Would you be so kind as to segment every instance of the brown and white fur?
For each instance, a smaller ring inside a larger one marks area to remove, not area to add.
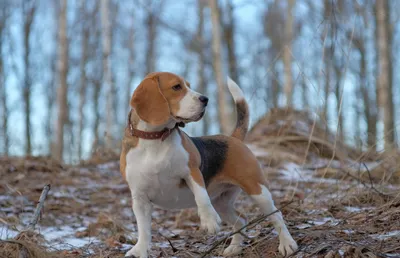
[[[138,228],[138,243],[125,255],[143,258],[147,257],[151,242],[151,217],[153,205],[167,209],[182,209],[197,206],[202,228],[213,234],[219,231],[221,219],[238,229],[244,225],[246,221],[234,210],[234,201],[242,190],[256,203],[264,214],[272,213],[276,208],[263,176],[262,171],[256,158],[243,142],[248,129],[249,111],[243,93],[237,84],[228,78],[228,87],[235,101],[238,115],[237,124],[231,136],[220,135],[192,138],[177,128],[165,141],[144,139],[130,136],[127,128],[125,132],[120,160],[121,172],[128,184],[132,195],[132,205]],[[184,79],[172,73],[161,72],[149,74],[136,89],[131,100],[132,113],[129,121],[136,129],[151,132],[173,127],[179,122],[187,123],[200,120],[204,113],[207,102],[207,98],[192,90]],[[287,228],[280,212],[277,212],[269,217],[279,235],[279,251],[284,255],[289,255],[295,252],[298,248]],[[236,234],[227,248],[223,252],[224,256],[239,254],[242,249],[241,244],[243,236]]]

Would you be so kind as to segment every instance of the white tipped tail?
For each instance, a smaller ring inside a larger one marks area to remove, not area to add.
[[[227,83],[229,90],[232,95],[235,102],[239,101],[237,100],[242,100],[244,99],[244,95],[242,91],[235,81],[233,81],[228,75],[227,77]]]

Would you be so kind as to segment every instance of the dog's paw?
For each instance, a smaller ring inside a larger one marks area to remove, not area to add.
[[[146,248],[141,248],[140,246],[136,245],[128,251],[125,255],[125,257],[145,258],[147,258],[148,257],[147,250]]]
[[[207,212],[202,212],[200,217],[201,223],[201,228],[202,230],[206,230],[209,234],[214,234],[218,233],[220,229],[221,219],[217,212],[213,209]]]
[[[232,245],[232,244],[228,246],[223,252],[223,256],[226,257],[231,256],[235,256],[241,253],[243,249],[240,245]]]
[[[298,247],[298,246],[294,239],[289,235],[290,236],[286,236],[281,239],[280,238],[279,251],[283,256],[288,256],[292,254],[297,251]]]

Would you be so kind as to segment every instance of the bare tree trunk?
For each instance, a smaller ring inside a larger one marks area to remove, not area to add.
[[[374,108],[375,104],[370,102],[374,101],[370,97],[368,89],[367,80],[367,65],[366,50],[364,42],[364,38],[360,38],[352,41],[360,54],[360,89],[359,87],[360,94],[360,98],[362,98],[364,107],[364,114],[367,124],[367,147],[371,147],[375,146],[376,142],[376,113]]]
[[[0,57],[0,105],[2,112],[2,121],[3,143],[3,155],[7,157],[9,152],[9,148],[8,127],[8,114],[7,95],[5,84],[6,80],[6,76],[4,72],[4,64],[3,59],[4,58],[1,54]],[[7,15],[6,7],[2,5],[1,7],[0,14],[0,54],[3,47],[5,24],[7,19]]]
[[[353,107],[355,111],[355,119],[354,128],[355,138],[354,136],[355,144],[356,148],[361,151],[363,147],[363,143],[361,125],[362,119],[361,121],[362,116],[362,112],[360,106],[360,102],[362,98],[362,87],[363,87],[362,83],[362,79],[361,79],[359,84],[355,85],[355,97],[353,100]]]
[[[323,114],[322,119],[323,117],[324,122],[328,123],[328,104],[329,96],[331,89],[330,85],[331,81],[331,61],[330,61],[333,55],[333,53],[331,53],[331,47],[327,48],[326,47],[325,52],[326,52],[324,56],[325,76],[325,86],[324,95],[325,93],[324,100],[324,107]]]
[[[135,37],[134,21],[134,17],[132,14],[131,20],[132,18],[131,28],[130,26],[129,33],[128,44],[129,56],[128,63],[129,69],[128,67],[129,72],[128,79],[126,87],[126,93],[127,97],[126,102],[126,107],[128,108],[130,104],[130,99],[132,95],[132,86],[131,88],[134,79],[135,73],[135,43],[134,45]],[[133,11],[134,10],[130,11],[133,12]],[[129,110],[126,111],[129,112]]]
[[[86,70],[86,66],[88,58],[88,51],[89,29],[87,23],[86,16],[87,18],[85,7],[86,1],[82,1],[80,11],[83,18],[81,19],[82,25],[82,39],[81,52],[80,73],[80,77],[79,100],[79,106],[78,110],[79,114],[78,137],[78,158],[82,160],[82,145],[83,139],[84,117],[84,106],[86,98],[87,78]]]
[[[220,19],[220,15],[218,6],[218,2],[215,0],[209,0],[209,5],[211,10],[212,26],[212,41],[213,63],[213,67],[218,89],[218,117],[220,125],[221,131],[224,135],[225,134],[229,133],[229,118],[225,111],[227,107],[225,88],[222,69],[222,60],[221,56],[222,50],[221,44]]]
[[[96,151],[100,143],[100,133],[99,128],[101,120],[100,119],[100,98],[99,100],[101,90],[102,82],[102,68],[98,64],[100,64],[101,60],[99,57],[98,53],[102,51],[101,44],[99,41],[94,41],[90,46],[91,51],[90,54],[93,62],[97,64],[96,67],[92,74],[91,79],[93,90],[93,100],[92,98],[93,108],[92,112],[94,116],[93,132],[94,140],[91,149],[92,153]],[[98,26],[99,22],[99,18],[96,18],[97,14],[99,13],[100,3],[99,1],[95,1],[96,4],[93,13],[92,26],[95,39],[100,39],[101,35],[101,28]]]
[[[375,143],[376,139],[372,139],[372,135],[371,134],[374,130],[376,135],[376,124],[371,125],[374,128],[370,128],[371,114],[370,100],[368,92],[367,85],[366,80],[367,82],[366,63],[365,50],[364,45],[362,40],[362,45],[360,45],[359,51],[361,56],[360,61],[360,89],[363,101],[364,109],[364,113],[367,123],[367,146],[371,146]],[[373,142],[372,144],[370,143]]]
[[[224,37],[226,41],[229,63],[229,76],[235,81],[239,83],[239,79],[237,67],[237,60],[235,52],[235,42],[234,38],[235,32],[235,21],[233,15],[233,7],[231,1],[231,0],[226,1],[227,7],[227,13],[229,21],[229,23],[224,25]]]
[[[114,41],[115,36],[118,29],[117,18],[119,15],[119,5],[123,1],[115,1],[111,0],[110,3],[111,4],[109,12],[110,28],[110,40],[111,44],[109,61],[110,71],[112,98],[112,109],[113,113],[112,128],[113,134],[110,134],[111,138],[108,140],[114,140],[115,135],[118,123],[119,114],[118,110],[119,102],[120,104],[118,91],[116,85],[116,80],[113,69],[113,53],[115,52],[115,48],[119,48],[117,41]],[[113,141],[109,147],[110,149],[114,145],[115,141]],[[123,120],[125,123],[125,118]]]
[[[1,93],[0,91],[1,100],[0,107],[1,105],[2,115],[2,121],[3,143],[3,150],[4,156],[8,156],[9,147],[8,128],[8,117],[9,111],[8,113],[7,98],[7,94],[5,84],[5,75],[3,67],[3,58],[4,57],[0,56],[0,85]],[[0,51],[2,48],[3,37],[3,33],[4,27],[1,25],[3,25],[5,21],[4,17],[1,18],[3,18],[1,22],[0,23]]]
[[[363,98],[364,108],[367,125],[367,144],[370,148],[376,145],[376,134],[377,134],[376,130],[376,126],[377,120],[376,113],[372,110],[374,109],[371,104],[371,98],[370,98],[368,90],[367,85],[363,85],[361,89],[362,96]]]
[[[309,105],[308,102],[308,98],[307,83],[305,77],[307,75],[303,74],[300,76],[302,77],[301,81],[302,93],[302,101],[303,109],[308,109]]]
[[[9,112],[8,112],[6,87],[5,86],[5,76],[3,68],[3,60],[1,56],[0,59],[0,85],[1,93],[0,91],[1,100],[2,120],[3,143],[3,152],[5,156],[8,156],[9,148],[8,127],[8,116]],[[0,50],[1,48],[1,42],[0,44]],[[1,31],[0,34],[1,36]]]
[[[284,80],[284,89],[286,100],[286,106],[292,106],[293,96],[292,68],[291,65],[292,65],[291,50],[291,42],[293,38],[293,15],[292,13],[295,2],[294,0],[288,0],[287,13],[287,19],[285,23],[284,36],[285,43],[284,45],[283,52],[284,74],[285,79]]]
[[[114,120],[113,115],[114,115],[113,106],[114,93],[112,83],[112,77],[110,65],[111,41],[110,19],[109,6],[109,0],[101,0],[101,13],[102,35],[102,39],[103,61],[103,84],[106,91],[106,105],[107,111],[106,118],[106,130],[107,134],[106,141],[106,147],[112,147],[113,128],[113,124]]]
[[[196,39],[200,42],[201,46],[198,50],[197,78],[198,80],[197,83],[198,91],[202,94],[206,94],[205,73],[204,75],[205,65],[205,61],[204,48],[203,50],[204,44],[204,37],[203,33],[204,25],[204,2],[202,1],[197,1],[198,5],[197,9],[198,15],[198,22],[197,26]],[[207,133],[207,120],[205,116],[201,124],[201,135],[206,135]],[[208,116],[207,113],[206,116]]]
[[[334,67],[336,80],[335,92],[336,98],[336,103],[337,103],[336,107],[338,122],[339,138],[339,139],[342,143],[344,140],[344,136],[343,115],[343,109],[341,105],[342,105],[343,100],[342,77],[343,75],[340,67],[336,64]]]
[[[23,39],[23,43],[25,52],[24,55],[24,76],[23,97],[25,105],[24,104],[25,127],[25,138],[26,142],[25,147],[25,155],[31,155],[32,151],[31,140],[31,95],[31,91],[30,64],[30,43],[29,45],[32,24],[35,13],[36,6],[34,1],[23,1],[23,18],[24,16],[23,31],[24,36]]]
[[[280,91],[280,86],[277,78],[277,74],[276,63],[274,64],[272,64],[271,71],[271,94],[269,94],[272,98],[270,102],[271,104],[272,102],[273,107],[276,108],[279,106],[279,101],[278,103]]]
[[[155,56],[155,50],[156,32],[157,28],[156,27],[156,19],[155,14],[154,14],[149,10],[146,18],[147,34],[147,42],[146,40],[147,45],[146,60],[146,66],[145,64],[146,70],[146,75],[150,73],[155,71],[155,61],[156,63]]]
[[[237,67],[237,60],[235,50],[236,49],[234,35],[235,37],[235,20],[233,16],[233,6],[230,0],[226,1],[226,9],[228,21],[227,23],[224,23],[222,16],[221,8],[218,8],[220,16],[220,24],[223,24],[223,29],[222,31],[224,38],[223,42],[226,42],[226,45],[228,57],[228,68],[229,76],[235,81],[239,83],[239,77]],[[233,128],[234,126],[233,122],[236,120],[236,117],[234,101],[230,94],[227,94],[226,97],[227,97],[226,101],[227,105],[226,112],[228,116],[229,124],[229,128]],[[225,46],[223,44],[222,48]]]
[[[378,114],[380,120],[383,121],[384,127],[384,146],[385,150],[391,149],[395,138],[393,114],[394,114],[394,106],[392,96],[392,63],[390,58],[391,40],[391,32],[389,28],[389,8],[388,0],[376,0],[376,34],[377,38],[379,73],[377,79],[378,106],[379,110]]]
[[[68,118],[67,109],[67,100],[68,86],[67,82],[68,66],[68,50],[67,27],[67,0],[62,0],[61,2],[59,18],[59,32],[58,36],[59,42],[59,54],[58,61],[59,83],[57,93],[58,113],[56,131],[56,144],[54,153],[55,159],[59,160],[59,161],[63,160],[64,140],[64,126],[66,123]]]
[[[101,88],[101,81],[96,79],[94,82],[94,89],[93,104],[94,102],[93,109],[94,107],[93,113],[95,114],[94,125],[94,129],[93,127],[94,133],[94,142],[92,147],[92,151],[95,151],[99,144],[100,138],[99,131],[100,119],[99,100],[99,95]]]
[[[56,92],[56,83],[58,80],[57,75],[58,77],[57,70],[57,49],[50,55],[49,59],[51,60],[50,74],[50,78],[48,86],[47,95],[46,93],[47,101],[47,114],[45,130],[48,140],[47,144],[48,146],[48,155],[52,157],[55,145],[54,132],[54,121],[53,112],[55,100]],[[52,6],[53,17],[53,21],[58,25],[59,4],[56,0]],[[53,33],[53,38],[54,42],[58,42],[58,34],[57,30],[58,26],[55,26]]]
[[[51,68],[51,78],[48,86],[47,97],[47,113],[46,130],[46,134],[48,137],[48,151],[50,156],[53,152],[55,146],[53,135],[54,134],[53,130],[54,122],[52,114],[53,114],[53,111],[55,100],[54,96],[56,95],[55,84],[56,86],[57,76],[57,55],[56,53],[52,55]]]
[[[388,32],[388,47],[387,51],[388,61],[388,76],[389,86],[387,95],[389,100],[387,104],[388,106],[388,114],[389,112],[387,124],[389,125],[389,147],[393,147],[396,143],[396,128],[395,123],[396,117],[395,106],[393,96],[394,85],[393,82],[393,60],[394,58],[392,54],[393,42],[393,27],[390,20],[390,2],[387,0],[385,2],[386,6],[387,14],[385,18],[386,31]]]
[[[327,44],[327,38],[329,33],[330,39],[330,44],[327,46],[325,46],[323,55],[325,78],[325,87],[324,94],[325,92],[324,101],[325,101],[322,119],[328,124],[328,101],[331,90],[331,82],[332,60],[334,56],[334,40],[335,30],[334,32],[335,24],[335,18],[331,17],[332,11],[332,4],[331,0],[324,0],[324,15],[325,19],[329,19],[329,23],[326,25],[323,39],[324,45]]]

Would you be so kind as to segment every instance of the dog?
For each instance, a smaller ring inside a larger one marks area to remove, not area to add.
[[[260,166],[254,155],[243,142],[249,127],[249,109],[242,90],[235,82],[228,78],[228,88],[235,102],[237,113],[237,124],[231,136],[222,135],[191,137],[178,128],[185,124],[198,121],[203,117],[208,101],[207,97],[191,89],[189,83],[179,76],[169,72],[156,72],[147,75],[134,91],[130,103],[131,108],[122,142],[122,148],[120,158],[120,170],[130,189],[132,197],[132,207],[136,218],[138,230],[138,242],[125,255],[143,258],[147,257],[151,242],[151,214],[154,205],[166,209],[181,209],[197,207],[202,229],[207,230],[211,234],[217,233],[220,228],[221,219],[237,230],[244,226],[246,222],[237,212],[234,207],[234,201],[241,191],[245,192],[259,207],[264,214],[268,214],[276,210]],[[279,234],[279,250],[282,255],[291,255],[299,248],[289,232],[279,211],[268,217]],[[241,234],[234,234],[230,244],[223,252],[224,257],[241,253],[243,237]]]

